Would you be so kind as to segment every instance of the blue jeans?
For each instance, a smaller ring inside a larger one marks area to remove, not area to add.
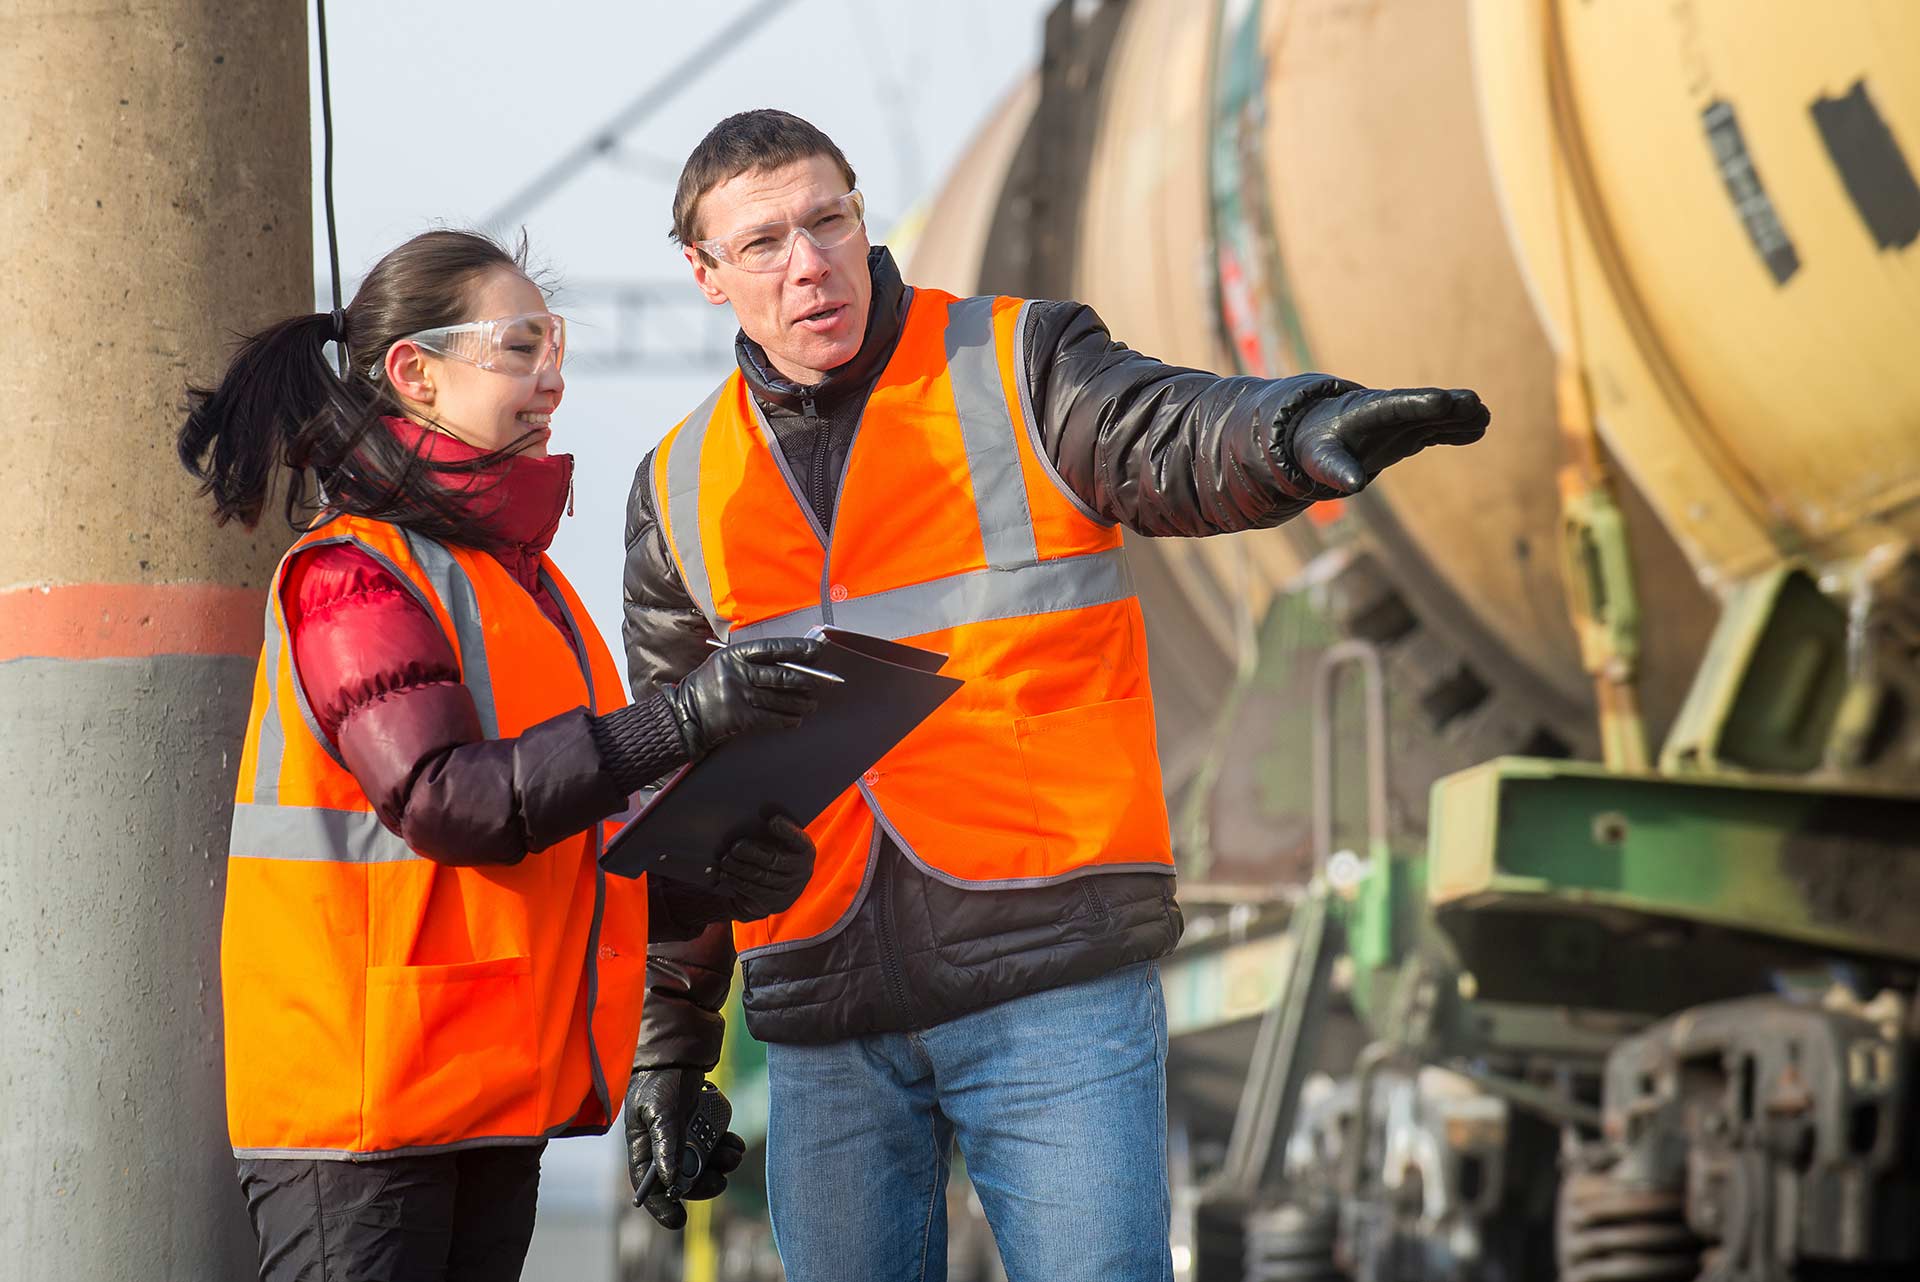
[[[876,1035],[824,1045],[769,1045],[768,1190],[775,1239],[789,1282],[945,1282],[947,1238],[945,1199],[951,1145],[957,1141],[1012,1282],[1171,1282],[1165,1113],[1166,1013],[1156,965],[1143,962],[1082,983],[1014,999],[916,1033]]]

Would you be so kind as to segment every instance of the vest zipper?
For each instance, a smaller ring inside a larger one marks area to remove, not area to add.
[[[892,843],[883,838],[877,857],[880,862],[876,872],[875,892],[876,906],[876,926],[883,973],[889,994],[903,1023],[910,1029],[916,1027],[917,1022],[904,979],[894,917],[893,879],[897,853],[890,849]]]
[[[815,515],[825,526],[828,522],[830,514],[828,506],[829,488],[827,473],[829,464],[829,434],[818,418],[816,404],[810,395],[801,400],[806,425],[814,432],[814,445],[809,473],[809,496]]]
[[[1097,876],[1090,875],[1080,878],[1081,891],[1094,921],[1104,928],[1110,917],[1111,911],[1105,898],[1097,886]]]

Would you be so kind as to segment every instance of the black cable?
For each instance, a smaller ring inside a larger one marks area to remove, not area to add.
[[[739,15],[610,118],[605,124],[531,180],[481,223],[483,229],[497,233],[523,217],[584,166],[615,147],[619,138],[705,71],[710,70],[713,62],[744,36],[751,34],[751,27],[770,18],[792,0],[762,0]]]
[[[330,83],[325,12],[325,0],[315,0],[317,29],[321,108],[323,131],[323,195],[330,270],[332,310],[336,329],[335,342],[339,374],[344,378],[348,370],[348,354],[344,334],[342,290],[332,181],[334,145],[330,104]]]

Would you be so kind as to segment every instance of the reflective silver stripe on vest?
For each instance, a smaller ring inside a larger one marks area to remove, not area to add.
[[[684,422],[670,444],[666,470],[667,490],[663,509],[660,494],[655,495],[656,514],[664,510],[668,518],[672,544],[680,557],[683,581],[691,599],[702,612],[717,637],[728,639],[727,621],[720,619],[715,606],[702,540],[699,505],[699,474],[703,443],[717,405],[738,375],[728,377]]]
[[[992,314],[995,298],[984,296],[958,300],[948,306],[945,343],[950,379],[973,491],[977,517],[988,566],[1002,570],[1033,564],[1039,557],[1014,431],[994,343]]]
[[[595,880],[595,899],[585,952],[587,984],[585,1025],[587,1030],[588,1058],[595,1097],[604,1115],[612,1117],[611,1095],[602,1066],[593,1028],[598,999],[598,961],[606,898],[607,873],[598,865],[604,842],[603,822],[595,821],[581,834],[588,839]],[[572,635],[579,668],[584,680],[589,712],[598,712],[590,652],[584,632],[557,580],[557,571],[549,573],[550,566],[543,563],[539,577],[560,610]]]
[[[452,621],[461,664],[462,682],[468,687],[478,712],[483,736],[489,740],[500,737],[477,597],[469,576],[447,549],[433,539],[412,532],[402,531],[410,550]],[[400,581],[409,582],[403,573]]]
[[[278,674],[282,637],[278,615],[280,598],[280,574],[275,573],[265,609],[265,627],[262,660],[267,686],[264,712],[258,734],[254,781],[252,794],[257,802],[269,804],[277,802],[280,775],[285,748],[285,737],[278,713]]]
[[[244,803],[235,805],[230,842],[230,858],[241,858],[367,864],[409,861],[422,858],[386,827],[373,812]]]
[[[586,702],[589,711],[598,713],[594,679],[587,642],[584,633],[569,604],[566,596],[559,588],[553,575],[544,567],[539,572],[539,578],[565,619],[574,643],[573,648],[585,685],[587,697]]]
[[[730,640],[747,641],[771,637],[803,636],[812,627],[826,623],[825,613],[820,605],[810,605],[801,609],[746,625],[736,626],[730,630]],[[836,621],[840,607],[835,605]]]
[[[913,637],[968,624],[1080,609],[1129,599],[1137,595],[1123,547],[1040,562],[1015,570],[978,570],[845,600],[833,604],[833,626],[889,639]],[[801,611],[734,629],[736,639],[802,634],[811,623],[802,622],[809,612]]]
[[[1023,305],[1016,319],[1013,334],[1014,379],[1026,432],[1035,458],[1058,492],[1078,511],[1089,520],[1105,528],[1113,528],[1118,522],[1102,515],[1087,503],[1061,476],[1041,437],[1039,421],[1032,402],[1030,370],[1027,365],[1026,331],[1031,320],[1032,306],[1030,302]]]

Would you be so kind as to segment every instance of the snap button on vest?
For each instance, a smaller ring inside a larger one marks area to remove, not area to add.
[[[835,603],[845,602],[848,598],[848,590],[843,584],[834,584],[830,586],[829,599]]]

